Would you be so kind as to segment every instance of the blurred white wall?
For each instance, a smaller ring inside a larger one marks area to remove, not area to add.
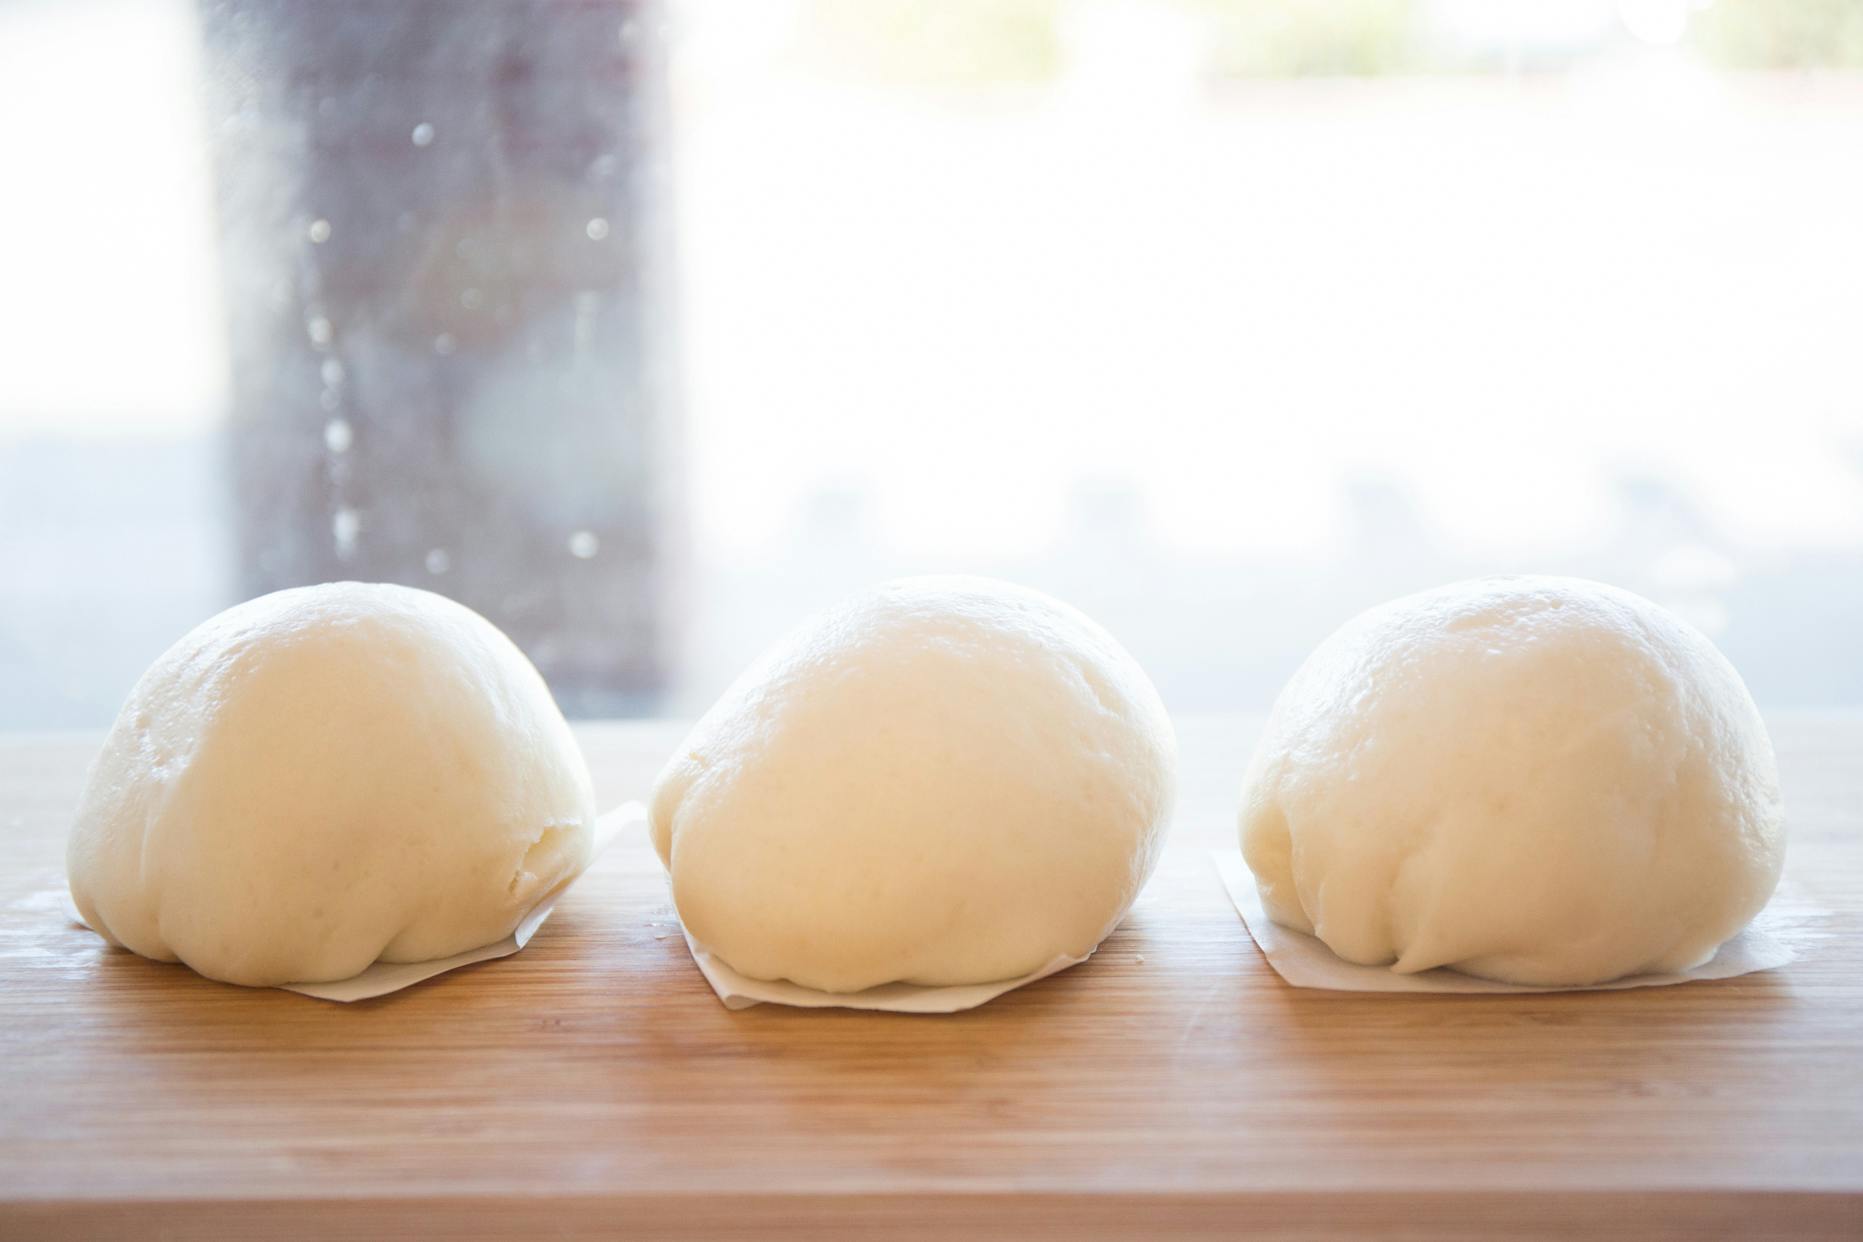
[[[1715,635],[1769,705],[1863,704],[1863,385],[1855,291],[1863,287],[1863,73],[1714,69],[1689,34],[1711,12],[1687,0],[1422,4],[1424,34],[1443,57],[1498,60],[1508,71],[1262,77],[1234,71],[1261,49],[1217,16],[1267,8],[1154,0],[1050,0],[887,8],[912,20],[874,28],[870,7],[819,0],[678,1],[618,38],[662,40],[670,68],[675,331],[684,459],[674,483],[690,516],[679,676],[666,710],[695,711],[769,639],[845,590],[897,573],[954,569],[1015,577],[1071,598],[1123,637],[1179,710],[1260,706],[1326,630],[1377,599],[1470,573],[1545,570],[1605,577],[1674,605]],[[10,173],[0,215],[0,728],[103,724],[141,667],[187,626],[232,600],[220,441],[227,372],[204,153],[218,119],[204,112],[194,8],[183,0],[19,0],[0,8],[0,142]],[[1001,47],[963,43],[976,13],[1007,14]]]
[[[1857,367],[1855,290],[1863,286],[1863,78],[1715,73],[1678,46],[1662,12],[1604,6],[1437,6],[1445,38],[1600,45],[1560,73],[1217,81],[1195,5],[1067,3],[1057,70],[1037,83],[916,85],[835,75],[792,47],[812,7],[681,5],[675,109],[683,320],[700,584],[686,678],[696,704],[797,613],[874,576],[926,568],[972,568],[1047,584],[1114,625],[1181,708],[1264,702],[1310,644],[1350,612],[1390,594],[1471,572],[1553,570],[1606,577],[1660,597],[1742,652],[1763,698],[1848,702],[1863,686],[1845,635],[1862,616],[1846,577],[1863,545],[1863,375]]]
[[[107,723],[145,665],[185,630],[227,603],[232,580],[221,468],[214,432],[226,402],[226,359],[200,98],[200,56],[189,0],[11,0],[0,8],[0,274],[0,727],[89,727]]]

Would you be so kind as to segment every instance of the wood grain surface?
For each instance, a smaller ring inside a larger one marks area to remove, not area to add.
[[[577,886],[526,951],[375,1001],[345,1007],[277,991],[236,989],[105,947],[61,913],[62,839],[96,737],[0,740],[0,1237],[511,1237],[1344,1236],[1863,1237],[1863,716],[1775,717],[1793,838],[1787,874],[1831,912],[1827,937],[1785,970],[1717,982],[1619,992],[1500,997],[1354,995],[1292,990],[1271,973],[1221,891],[1206,851],[1231,840],[1238,779],[1257,726],[1248,720],[1192,720],[1183,725],[1184,790],[1172,847],[1131,918],[1090,963],[958,1016],[927,1017],[720,1007],[686,956],[657,866],[643,841],[624,842]],[[606,803],[641,794],[680,728],[635,723],[580,730]]]

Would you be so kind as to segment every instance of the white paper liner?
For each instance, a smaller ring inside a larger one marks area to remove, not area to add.
[[[596,819],[590,854],[585,866],[550,890],[525,914],[511,935],[497,942],[441,959],[412,963],[377,962],[352,978],[330,982],[286,983],[277,988],[318,999],[347,1003],[387,995],[444,973],[476,963],[511,955],[521,950],[551,914],[560,899],[624,831],[642,826],[646,817],[645,807],[639,802],[626,802]],[[70,915],[81,924],[82,920],[73,908]]]
[[[836,1008],[914,1014],[948,1014],[975,1008],[1006,993],[1086,961],[1086,957],[1057,957],[1035,971],[1013,979],[981,984],[935,986],[889,983],[854,993],[832,993],[809,988],[787,981],[764,981],[744,977],[688,935],[684,936],[690,953],[704,978],[727,1009],[740,1010],[767,1003],[806,1008]]]
[[[1638,975],[1599,984],[1571,987],[1519,985],[1478,978],[1445,968],[1401,975],[1384,966],[1366,966],[1343,961],[1317,938],[1272,923],[1262,906],[1256,884],[1238,850],[1225,850],[1211,855],[1223,884],[1249,932],[1276,973],[1294,987],[1341,991],[1467,994],[1533,993],[1630,989],[1726,978],[1784,966],[1823,934],[1817,926],[1829,913],[1800,899],[1798,894],[1783,884],[1771,903],[1738,935],[1724,944],[1709,962],[1686,972]]]

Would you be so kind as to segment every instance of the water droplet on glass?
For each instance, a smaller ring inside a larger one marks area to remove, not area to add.
[[[577,293],[575,302],[576,314],[574,333],[575,344],[580,349],[586,346],[592,338],[594,318],[600,306],[600,295],[590,290]]]
[[[595,534],[585,529],[573,533],[568,540],[568,549],[573,556],[579,559],[591,559],[599,552],[599,541]]]
[[[335,358],[325,359],[320,368],[320,375],[325,384],[333,387],[341,384],[345,376],[345,370],[343,364]]]
[[[476,310],[484,304],[484,294],[476,288],[468,288],[461,293],[460,298],[462,306],[469,310]]]
[[[321,244],[327,241],[331,235],[331,225],[327,220],[319,218],[313,221],[308,228],[308,238],[314,244]]]
[[[604,153],[592,161],[588,167],[588,175],[592,180],[603,181],[610,179],[615,175],[618,169],[618,159],[613,153]]]
[[[424,561],[427,571],[433,575],[443,575],[450,569],[450,556],[444,549],[434,548],[427,553]]]
[[[320,315],[311,317],[306,324],[307,332],[311,341],[319,347],[326,346],[332,338],[332,325],[328,319]]]
[[[334,512],[332,520],[332,530],[338,555],[346,560],[354,551],[361,524],[359,512],[349,507],[341,507]]]
[[[619,28],[618,35],[619,41],[624,45],[631,43],[638,37],[638,23],[632,19],[622,22]]]
[[[433,343],[433,348],[436,354],[443,356],[450,356],[456,350],[456,340],[450,333],[443,332],[435,336]]]
[[[595,217],[588,221],[586,227],[587,236],[592,240],[599,241],[606,239],[609,234],[609,223],[605,218]]]
[[[353,430],[348,420],[338,418],[327,421],[324,428],[324,440],[326,447],[330,452],[338,454],[348,452],[353,442]]]
[[[435,135],[435,129],[431,123],[422,122],[415,125],[411,133],[411,142],[417,147],[426,147],[433,142]]]

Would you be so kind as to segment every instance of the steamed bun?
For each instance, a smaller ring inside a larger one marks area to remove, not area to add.
[[[1655,604],[1619,589],[1575,579],[1523,577],[1464,582],[1387,603],[1350,622],[1320,645],[1283,691],[1247,775],[1240,827],[1243,851],[1273,921],[1316,936],[1346,960],[1410,973],[1441,967],[1523,985],[1585,985],[1643,972],[1681,971],[1705,962],[1766,904],[1779,878],[1785,842],[1774,754],[1760,717],[1738,674],[1704,636]]]
[[[503,939],[540,897],[581,870],[591,849],[595,805],[586,764],[537,671],[501,632],[468,608],[428,592],[398,586],[342,583],[279,591],[232,608],[199,626],[162,655],[135,686],[91,770],[67,851],[71,893],[86,922],[110,940],[149,958],[182,961],[207,977],[250,986],[338,980],[355,975],[376,961],[411,962],[445,957]]]
[[[1170,723],[1146,675],[1106,632],[1074,609],[1033,591],[982,578],[905,579],[855,596],[783,640],[740,678],[701,721],[660,775],[652,800],[649,825],[684,926],[694,939],[743,975],[844,994],[895,981],[926,985],[978,983],[1019,977],[1061,956],[1085,957],[1123,917],[1156,861],[1175,790],[1175,747]]]

